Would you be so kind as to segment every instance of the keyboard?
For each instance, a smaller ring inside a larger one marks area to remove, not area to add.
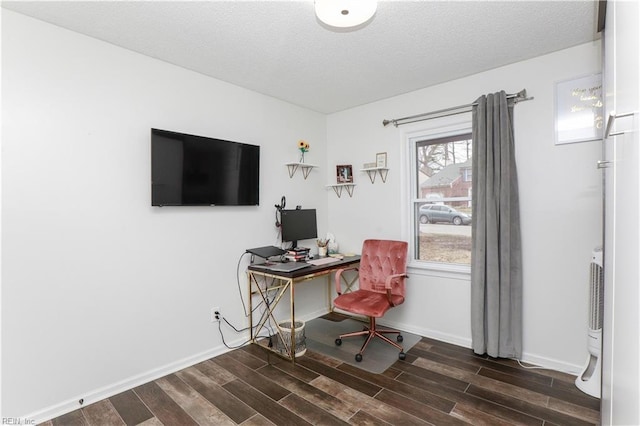
[[[337,262],[341,259],[331,257],[324,257],[326,258],[322,258],[309,260],[306,262],[316,266],[324,265],[332,263]]]

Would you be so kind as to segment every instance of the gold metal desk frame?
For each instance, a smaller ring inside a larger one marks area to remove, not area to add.
[[[295,363],[295,355],[296,351],[295,342],[295,284],[315,279],[323,276],[327,276],[327,305],[332,311],[332,295],[333,281],[332,276],[335,271],[342,268],[357,267],[361,256],[351,256],[329,264],[313,266],[290,272],[273,271],[260,265],[249,265],[247,269],[249,292],[249,326],[251,342],[258,344],[258,336],[265,327],[267,321],[271,318],[277,329],[276,338],[281,341],[287,353],[282,353],[270,347],[261,346]],[[274,310],[287,292],[289,294],[290,304],[291,338],[289,342],[283,340],[283,331],[274,315]],[[261,317],[258,323],[254,327],[253,308],[253,295],[258,295],[266,310],[266,314]],[[344,283],[344,287],[348,292],[357,280],[357,274],[350,279],[342,273],[341,279]],[[273,300],[269,302],[268,292],[276,291]]]

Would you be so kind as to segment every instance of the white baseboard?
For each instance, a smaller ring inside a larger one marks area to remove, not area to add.
[[[584,366],[578,365],[572,364],[562,361],[533,354],[529,353],[523,353],[521,361],[538,366],[543,368],[562,372],[578,376]]]
[[[328,309],[324,308],[314,312],[302,315],[297,319],[299,319],[303,321],[309,321],[320,317],[330,312]]]
[[[227,347],[222,345],[200,353],[171,363],[113,384],[103,387],[36,412],[20,417],[38,423],[44,422],[96,402],[189,367],[198,363],[230,351]],[[381,321],[380,324],[415,334],[466,348],[471,348],[471,338],[449,334],[429,329],[396,322]],[[522,361],[528,363],[545,368],[576,375],[581,371],[583,365],[576,365],[557,360],[528,353],[523,353]],[[304,321],[310,321],[329,312],[325,308],[311,313],[300,315],[297,319]],[[246,341],[246,336],[241,336],[228,343],[231,347],[240,345]],[[78,403],[82,398],[83,404]]]
[[[194,355],[187,357],[160,367],[86,393],[30,414],[20,417],[34,422],[38,424],[107,398],[111,397],[125,391],[189,367],[209,359],[230,351],[231,350],[222,345]],[[247,340],[245,335],[227,343],[232,347],[240,345]],[[78,402],[82,400],[82,405]]]
[[[382,320],[380,324],[388,327],[395,328],[425,337],[467,348],[471,348],[471,339],[451,334],[441,332],[408,324],[393,322],[389,322]]]
[[[203,352],[171,363],[166,365],[129,378],[83,394],[30,414],[20,417],[34,422],[38,424],[115,395],[138,386],[176,372],[227,352],[231,350],[222,345]],[[297,318],[305,322],[323,315],[329,312],[325,309],[303,315]],[[226,343],[232,347],[240,345],[247,340],[248,335],[241,335],[234,340]],[[82,400],[82,405],[78,402]]]
[[[395,328],[429,338],[467,348],[472,348],[472,343],[470,338],[444,333],[433,330],[413,326],[408,324],[385,322],[380,322],[386,326]],[[581,371],[584,365],[577,365],[527,352],[523,352],[521,361],[530,364],[543,368],[562,372],[574,375],[578,375]]]

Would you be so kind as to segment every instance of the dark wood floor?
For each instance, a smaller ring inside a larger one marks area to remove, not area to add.
[[[462,424],[485,425],[583,425],[599,423],[599,400],[585,395],[574,387],[573,376],[548,370],[526,370],[515,362],[475,356],[471,350],[425,338],[409,351],[404,361],[398,361],[383,374],[372,374],[308,350],[295,366],[255,345],[244,347],[70,413],[45,423],[49,425],[231,425],[235,424],[250,425],[335,425],[342,424],[365,425],[447,425]]]

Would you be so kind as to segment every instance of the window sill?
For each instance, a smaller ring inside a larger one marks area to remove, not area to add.
[[[468,281],[470,280],[471,271],[471,267],[467,265],[444,264],[429,262],[422,262],[414,261],[407,264],[409,275],[414,274],[414,275],[438,277]]]

